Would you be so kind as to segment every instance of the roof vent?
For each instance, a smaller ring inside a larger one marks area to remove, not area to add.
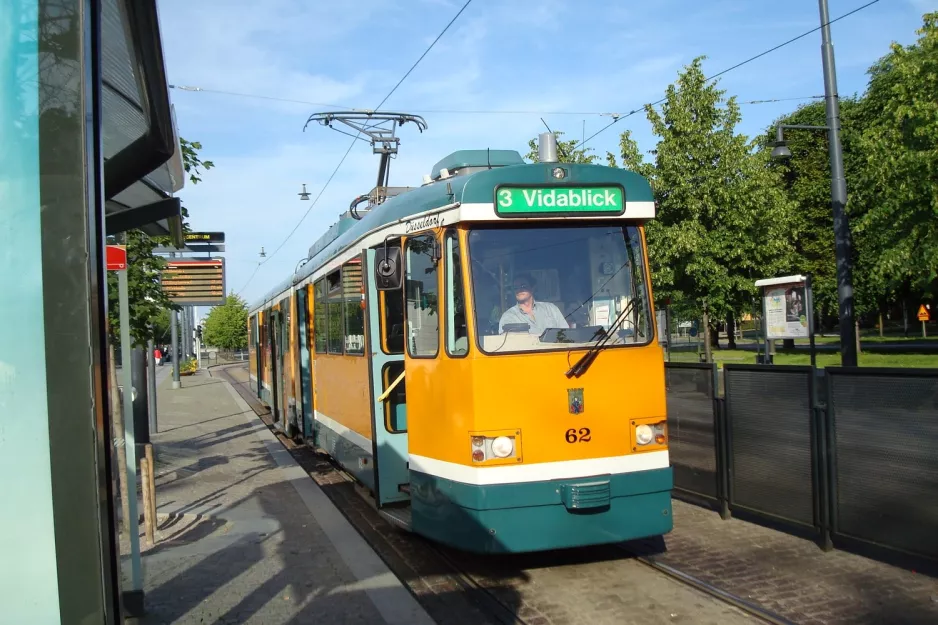
[[[482,150],[463,150],[452,153],[435,164],[431,171],[433,180],[437,180],[451,176],[457,176],[485,169],[516,165],[523,165],[524,161],[519,153],[513,150],[505,150],[486,149]],[[445,174],[440,170],[447,170]]]

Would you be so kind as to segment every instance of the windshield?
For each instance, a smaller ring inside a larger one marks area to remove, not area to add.
[[[650,341],[648,292],[643,261],[641,233],[636,226],[607,225],[573,226],[559,226],[475,228],[468,236],[476,327],[481,349],[489,353],[560,349],[593,345],[607,333],[621,312],[626,311],[606,345],[643,344]]]

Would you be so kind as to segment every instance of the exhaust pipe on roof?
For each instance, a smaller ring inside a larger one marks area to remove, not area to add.
[[[538,144],[538,154],[539,162],[558,162],[557,136],[553,132],[539,133]]]

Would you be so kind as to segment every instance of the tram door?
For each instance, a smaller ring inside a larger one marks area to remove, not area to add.
[[[280,375],[281,366],[279,354],[280,350],[280,336],[279,332],[280,324],[280,312],[272,309],[268,317],[268,326],[267,330],[269,339],[270,351],[271,391],[273,419],[275,423],[279,423],[279,416],[281,408],[281,393],[282,385]]]
[[[288,406],[287,369],[289,365],[289,311],[290,301],[288,297],[280,301],[280,308],[277,314],[277,364],[278,374],[276,378],[278,385],[278,396],[277,400],[279,409],[278,418],[278,425],[282,431],[288,432]]]
[[[378,294],[374,279],[375,251],[370,249],[366,251],[363,271],[367,284],[368,349],[373,402],[372,409],[373,438],[376,455],[376,499],[379,506],[409,500],[408,438],[405,382],[403,378],[404,365],[403,295],[400,291]],[[393,390],[386,392],[393,385]]]
[[[309,306],[309,287],[304,287],[297,290],[297,316],[296,320],[299,333],[298,349],[299,353],[299,367],[301,379],[301,399],[299,403],[302,412],[301,416],[302,422],[301,427],[304,439],[310,439],[313,435],[313,404],[312,400],[311,349],[310,343],[311,339],[310,324],[311,316]]]

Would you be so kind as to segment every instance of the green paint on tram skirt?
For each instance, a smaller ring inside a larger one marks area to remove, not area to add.
[[[531,483],[476,486],[460,483],[414,471],[410,471],[413,528],[415,532],[442,543],[464,550],[482,553],[515,553],[614,543],[666,534],[673,529],[671,498],[673,479],[671,467],[633,473]]]
[[[504,216],[561,215],[622,215],[625,211],[625,195],[622,186],[546,186],[540,187],[498,186],[495,192],[495,202],[497,214]]]

